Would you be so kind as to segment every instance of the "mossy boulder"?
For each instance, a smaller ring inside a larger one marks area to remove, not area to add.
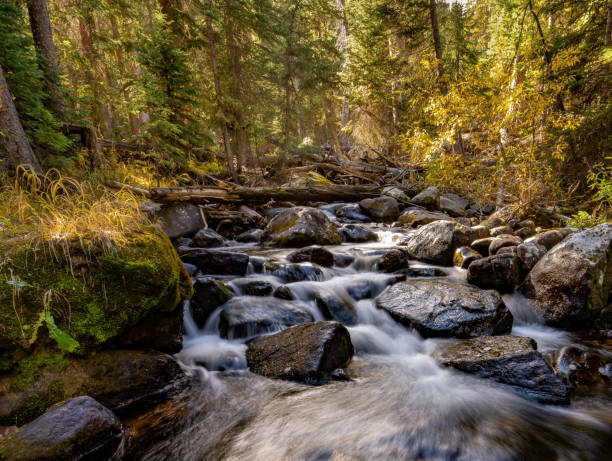
[[[181,346],[181,325],[184,300],[191,296],[192,288],[188,275],[166,235],[156,227],[149,227],[137,233],[125,233],[127,243],[104,250],[89,247],[84,237],[77,241],[54,245],[43,241],[35,248],[20,242],[4,242],[1,246],[3,258],[0,264],[0,360],[1,372],[15,367],[19,360],[42,348],[82,355],[116,344],[126,347],[152,348],[175,353]]]

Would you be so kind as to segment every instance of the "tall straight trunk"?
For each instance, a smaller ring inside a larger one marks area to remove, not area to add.
[[[232,18],[232,10],[229,10],[226,16],[226,32],[227,42],[230,58],[230,65],[232,80],[232,94],[234,102],[235,136],[236,146],[239,166],[252,166],[252,162],[249,156],[250,150],[248,146],[249,141],[247,135],[245,118],[243,106],[244,100],[242,89],[242,56],[240,46],[237,41],[238,29]]]
[[[35,46],[41,68],[46,81],[44,89],[46,96],[45,106],[60,120],[65,119],[65,108],[61,89],[59,73],[59,67],[53,40],[47,4],[47,0],[27,0],[27,6],[29,15],[30,25]]]
[[[305,137],[304,122],[303,115],[300,104],[296,104],[296,119],[298,138],[299,144],[303,141]],[[294,80],[294,87],[296,98],[299,102],[300,94],[300,80],[298,76]]]
[[[336,0],[336,4],[341,16],[340,18],[339,35],[338,39],[339,49],[343,56],[342,69],[344,72],[350,63],[349,58],[349,45],[348,47],[349,30],[347,18],[345,10],[344,0]],[[340,134],[340,139],[342,142],[349,143],[351,142],[350,136],[345,129],[349,123],[351,118],[350,110],[347,99],[346,94],[343,94],[341,103]]]
[[[234,182],[237,182],[237,174],[233,165],[234,160],[230,142],[229,132],[223,106],[223,102],[222,91],[220,83],[219,74],[217,63],[214,36],[214,32],[212,24],[212,20],[210,16],[206,14],[206,24],[210,58],[213,75],[215,92],[218,109],[221,116],[220,118],[220,122],[222,130],[224,147],[228,164],[228,168]],[[210,7],[210,2],[206,1],[206,6]]]
[[[397,128],[398,115],[397,102],[397,83],[394,77],[391,82],[391,86],[392,98],[391,102],[392,106],[392,132],[395,133]],[[390,35],[388,38],[388,48],[389,58],[393,60],[393,54],[392,39]]]
[[[440,36],[439,25],[437,10],[436,0],[430,0],[430,4],[429,8],[432,31],[436,60],[437,60],[438,76],[440,89],[443,95],[446,95],[447,89],[444,79],[444,68],[442,60],[442,45]]]
[[[97,61],[95,57],[92,35],[95,28],[94,19],[89,13],[85,18],[79,18],[79,31],[81,42],[82,51],[89,64],[85,72],[87,82],[90,87],[92,95],[91,108],[92,120],[94,128],[102,123],[107,126],[105,110],[101,101],[100,91],[98,82],[93,73],[97,70]]]
[[[0,150],[7,152],[10,165],[14,168],[24,166],[36,173],[42,175],[43,171],[29,143],[18,115],[11,95],[1,67],[0,68]]]
[[[604,40],[604,44],[605,46],[609,46],[611,42],[612,24],[612,1],[608,1],[607,15],[606,26]]]

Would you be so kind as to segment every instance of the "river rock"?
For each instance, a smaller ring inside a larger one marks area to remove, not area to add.
[[[320,280],[323,275],[321,268],[315,265],[309,263],[281,264],[270,261],[267,261],[264,265],[264,270],[274,276],[279,278],[284,283],[290,283],[309,280],[311,281]]]
[[[341,207],[336,210],[336,216],[345,222],[368,222],[372,220],[362,212],[362,208],[357,204],[349,204]]]
[[[495,238],[493,237],[484,237],[473,241],[470,245],[471,249],[472,248],[480,254],[484,256],[489,256],[489,249],[491,245]]]
[[[559,377],[555,375],[540,353],[536,349],[535,343],[531,338],[511,336],[482,336],[472,339],[443,342],[434,353],[435,359],[444,365],[510,386],[514,390],[532,399],[545,404],[564,404],[569,402],[569,390]]]
[[[522,243],[521,238],[513,235],[505,234],[501,234],[493,238],[490,244],[488,254],[491,255],[495,255],[502,248],[512,246],[516,246]]]
[[[497,292],[490,290],[483,290],[459,283],[442,280],[432,280],[416,279],[398,283],[387,289],[376,298],[377,307],[386,311],[398,322],[417,331],[424,337],[470,337],[502,334],[510,331],[512,326],[512,315]]]
[[[329,245],[340,244],[342,240],[335,226],[322,211],[314,208],[304,207],[295,207],[293,208],[285,209],[272,218],[264,230],[264,243],[271,246],[300,248],[306,246],[315,244],[320,245]]]
[[[231,281],[228,285],[234,293],[238,295],[259,296],[270,296],[274,290],[274,285],[266,280],[260,280],[253,278],[239,278]]]
[[[260,243],[263,237],[264,231],[261,229],[255,229],[244,232],[240,234],[236,237],[236,241],[243,243]]]
[[[225,241],[224,237],[223,237],[213,230],[211,229],[201,229],[193,236],[193,241],[196,246],[202,248],[217,247],[223,245]]]
[[[249,261],[249,256],[242,253],[219,250],[199,248],[188,248],[182,247],[178,249],[180,257],[184,262],[196,265],[203,274],[226,275],[235,275],[242,276],[246,273]]]
[[[381,272],[391,273],[408,267],[408,260],[406,254],[402,251],[397,249],[393,249],[385,252],[376,263],[376,269]]]
[[[542,232],[531,237],[526,240],[528,242],[532,242],[541,245],[545,247],[549,250],[560,242],[570,234],[564,230],[553,229],[548,231]]]
[[[469,204],[469,201],[462,197],[458,195],[454,194],[445,194],[440,196],[440,200],[439,209],[447,213],[452,216],[458,217],[462,217],[466,216],[466,210]]]
[[[513,234],[513,228],[507,225],[503,225],[505,226],[499,226],[491,229],[490,232],[490,236],[493,237],[504,235],[504,234],[511,235]]]
[[[357,321],[357,316],[355,308],[349,299],[343,299],[330,290],[320,290],[315,296],[315,301],[324,318],[330,320],[334,320],[349,326],[355,325]]]
[[[275,334],[256,338],[248,343],[246,356],[249,367],[252,372],[272,378],[299,381],[309,383],[319,383],[326,378],[335,370],[348,364],[354,352],[348,330],[341,324],[334,322],[317,322],[294,326]]]
[[[467,246],[464,246],[457,249],[454,254],[453,258],[453,262],[454,266],[462,268],[467,268],[473,261],[483,258],[478,252]]]
[[[523,240],[528,238],[534,235],[535,234],[535,230],[529,227],[522,227],[520,228],[514,232],[514,236],[515,235],[523,239]]]
[[[443,277],[448,275],[448,273],[441,269],[433,267],[417,267],[413,268],[409,268],[400,270],[395,272],[395,274],[402,275],[406,276],[407,278],[424,277]]]
[[[311,246],[296,250],[288,255],[287,258],[290,262],[296,263],[305,262],[310,262],[326,267],[331,267],[334,263],[334,255],[326,249],[319,246]]]
[[[365,199],[358,203],[365,214],[375,221],[379,221],[388,222],[396,220],[400,214],[399,210],[399,206],[396,199],[392,197],[385,196],[371,199]]]
[[[518,257],[514,254],[498,254],[473,261],[468,267],[467,278],[468,283],[487,289],[495,289],[501,292],[511,292],[520,282],[520,270]]]
[[[612,352],[604,349],[600,350],[593,349],[579,344],[572,344],[562,348],[556,355],[555,364],[555,368],[558,373],[565,376],[572,386],[595,385],[602,385],[612,380]]]
[[[45,461],[91,459],[109,459],[117,450],[120,444],[122,436],[122,427],[120,422],[112,412],[90,397],[83,396],[71,399],[58,405],[12,435],[6,440],[0,444],[0,459],[8,461]]]
[[[517,246],[516,248],[520,266],[524,274],[528,273],[542,257],[547,253],[547,248],[532,241],[530,242],[525,242]]]
[[[440,210],[440,193],[438,187],[428,187],[412,198],[410,202],[416,205],[421,206],[430,210]]]
[[[412,208],[404,211],[398,219],[400,223],[409,225],[412,227],[418,227],[436,221],[456,221],[451,217],[441,212],[424,210],[422,209]]]
[[[185,269],[190,277],[193,276],[195,276],[198,270],[197,266],[187,263],[183,263]]]
[[[346,282],[345,288],[350,296],[357,301],[364,299],[376,297],[386,286],[405,280],[406,275],[399,273],[401,274],[390,274],[384,283],[377,282],[373,280],[363,279],[350,280]]]
[[[375,232],[368,228],[360,225],[354,224],[347,224],[340,229],[340,233],[344,241],[348,242],[359,243],[378,240],[378,236]]]
[[[191,204],[171,204],[162,206],[159,212],[159,218],[162,230],[167,234],[169,238],[174,239],[180,237],[193,235],[205,225],[202,219],[202,214],[198,206]]]
[[[350,266],[355,260],[355,256],[343,253],[334,253],[334,265],[342,268]]]
[[[272,297],[249,297],[245,296],[232,299],[225,304],[220,316],[219,325],[220,337],[232,339],[241,338],[247,338],[277,330],[289,326],[313,321],[312,315],[302,308],[291,302]]]
[[[456,222],[442,221],[436,221],[423,226],[416,231],[406,246],[406,249],[411,258],[433,264],[448,266],[453,266],[453,254],[457,248],[468,245],[472,238],[472,234],[471,229]]]
[[[190,311],[193,319],[199,328],[203,328],[207,320],[212,312],[232,298],[232,294],[224,284],[216,280],[212,277],[203,276],[196,279],[194,283],[194,294],[190,303]]]
[[[409,198],[405,193],[405,192],[398,188],[394,186],[387,186],[382,190],[383,195],[389,196],[395,198],[395,199],[404,202],[408,202]]]
[[[544,255],[527,276],[521,288],[522,293],[534,300],[534,307],[547,324],[569,329],[576,329],[584,327],[607,328],[612,324],[612,312],[608,306],[612,279],[612,224],[607,223],[572,234]]]

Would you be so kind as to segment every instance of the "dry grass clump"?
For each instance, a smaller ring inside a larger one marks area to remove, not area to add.
[[[127,244],[129,231],[137,231],[145,225],[150,224],[140,211],[137,198],[128,190],[112,190],[93,180],[80,181],[62,176],[58,170],[50,170],[43,179],[32,175],[23,175],[18,180],[0,176],[0,245],[13,244],[17,243],[35,248],[46,246],[54,253],[59,249],[68,256],[71,248],[81,248],[86,255],[93,250],[112,251],[118,245]]]

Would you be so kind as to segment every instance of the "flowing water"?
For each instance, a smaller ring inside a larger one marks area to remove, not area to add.
[[[318,387],[260,377],[247,371],[244,340],[224,340],[218,334],[218,309],[201,331],[186,314],[184,349],[178,356],[196,382],[181,396],[189,414],[177,422],[172,435],[157,443],[144,458],[149,459],[212,460],[513,460],[612,460],[612,401],[609,388],[593,396],[575,397],[569,407],[545,406],[525,398],[498,384],[439,366],[430,355],[436,347],[436,340],[426,340],[397,323],[375,305],[372,298],[386,287],[393,276],[373,272],[376,251],[391,247],[407,237],[403,232],[383,231],[379,243],[332,247],[331,251],[354,255],[356,259],[349,267],[324,269],[319,279],[289,284],[299,303],[318,320],[323,320],[313,296],[323,289],[355,304],[358,322],[349,328],[356,354],[347,370],[350,381],[334,381]],[[542,326],[519,294],[510,294],[503,298],[515,317],[513,334],[535,338],[542,353],[551,352],[578,341],[572,334]],[[372,297],[355,302],[345,287],[356,282],[372,284]],[[244,247],[235,250],[267,258],[283,259],[289,251]],[[276,286],[283,284],[273,276],[257,273],[251,268],[247,277],[266,280]],[[465,282],[464,270],[443,268],[450,278]],[[238,284],[227,283],[240,296]],[[410,267],[427,266],[412,261]]]

